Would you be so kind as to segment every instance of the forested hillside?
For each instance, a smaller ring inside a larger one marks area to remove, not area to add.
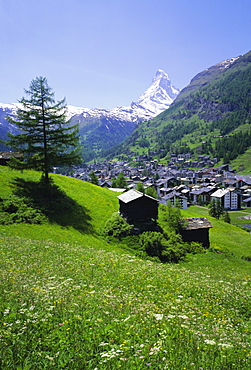
[[[107,154],[111,156],[123,153],[155,152],[159,158],[169,158],[170,153],[190,153],[195,158],[200,154],[207,154],[226,163],[242,154],[250,147],[251,127],[251,51],[243,56],[233,59],[231,63],[220,63],[199,74],[192,80],[190,85],[183,90],[170,108],[155,118],[141,124],[123,144]]]

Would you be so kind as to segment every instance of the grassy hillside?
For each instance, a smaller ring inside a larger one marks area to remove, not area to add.
[[[77,210],[82,206],[83,224],[79,221],[76,227],[72,221],[77,219],[73,211],[71,221],[69,214],[40,225],[10,225],[0,226],[0,308],[1,315],[0,338],[0,366],[2,370],[65,369],[79,370],[86,369],[129,369],[216,370],[249,370],[251,365],[251,275],[250,262],[241,259],[241,255],[251,255],[250,234],[235,227],[210,218],[214,226],[209,235],[214,249],[203,254],[190,256],[180,264],[163,264],[140,259],[116,246],[107,243],[99,234],[106,218],[118,208],[116,194],[81,181],[61,176],[53,176],[54,181],[65,193],[66,203],[71,197]],[[1,198],[7,197],[14,191],[13,180],[19,175],[27,185],[38,180],[39,175],[34,172],[19,173],[0,167]],[[184,213],[184,217],[206,215],[206,208],[193,207]]]
[[[51,222],[40,225],[19,224],[5,225],[0,228],[0,235],[27,237],[37,239],[52,239],[61,242],[69,241],[73,243],[77,242],[84,245],[87,244],[97,243],[97,238],[105,223],[110,214],[118,210],[118,205],[117,194],[89,183],[59,175],[52,175],[53,181],[62,191],[64,195],[62,202],[66,204],[53,204],[54,208],[59,211],[57,215]],[[26,189],[30,190],[30,194],[33,195],[31,189],[36,189],[36,183],[39,181],[41,174],[34,171],[25,171],[24,173],[0,166],[0,176],[1,192],[0,197],[5,199],[15,192]],[[102,247],[107,247],[106,243],[99,237]],[[35,196],[39,197],[39,193]]]

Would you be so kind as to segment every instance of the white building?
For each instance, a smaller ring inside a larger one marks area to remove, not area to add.
[[[240,208],[241,206],[241,195],[233,188],[229,188],[225,189],[219,189],[215,191],[215,192],[211,194],[211,200],[216,199],[214,200],[220,199],[221,201],[221,205],[225,208],[231,210],[235,210]]]

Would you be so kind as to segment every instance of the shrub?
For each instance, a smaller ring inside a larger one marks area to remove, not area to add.
[[[159,206],[161,207],[161,219],[159,223],[162,228],[171,232],[179,233],[181,230],[183,226],[181,218],[181,211],[178,207],[173,207],[169,202],[167,206],[163,205]]]
[[[172,262],[176,263],[180,261],[187,253],[196,253],[201,250],[199,247],[198,243],[194,243],[191,247],[188,243],[184,243],[180,234],[177,234],[173,232],[163,234],[158,232],[153,232],[149,231],[143,233],[140,237],[140,245],[141,249],[145,251],[149,256],[153,257],[157,257],[163,262]]]
[[[186,249],[187,253],[195,254],[200,253],[205,253],[206,251],[206,250],[202,245],[201,243],[197,242],[190,242],[192,243],[187,243],[187,247]]]
[[[16,196],[12,196],[7,199],[0,199],[0,224],[4,224],[4,225],[16,223],[41,224],[47,221],[46,216],[39,210],[32,207],[27,204],[27,200],[24,198],[20,198]]]
[[[114,213],[106,222],[104,229],[104,234],[110,236],[120,239],[129,235],[131,230],[131,226],[127,223],[125,219],[117,213]]]
[[[164,236],[164,235],[158,232],[146,231],[140,235],[140,247],[150,256],[156,256],[160,258],[161,259],[163,252],[166,247],[165,242],[166,244],[166,240]]]

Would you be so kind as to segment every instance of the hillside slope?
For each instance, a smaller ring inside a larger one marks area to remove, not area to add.
[[[111,249],[107,242],[100,237],[105,223],[107,219],[110,215],[118,210],[118,205],[117,194],[110,191],[80,180],[60,175],[51,175],[56,189],[52,189],[52,195],[56,195],[57,200],[50,198],[46,204],[42,201],[38,202],[41,195],[41,190],[38,184],[41,174],[35,171],[25,171],[22,173],[0,165],[0,183],[1,191],[0,198],[7,199],[16,194],[20,197],[25,196],[30,199],[30,203],[37,209],[46,210],[49,217],[49,221],[40,225],[22,224],[0,225],[0,235],[16,236],[34,239],[52,240],[60,242],[79,243],[82,245],[98,245],[102,248]]]

